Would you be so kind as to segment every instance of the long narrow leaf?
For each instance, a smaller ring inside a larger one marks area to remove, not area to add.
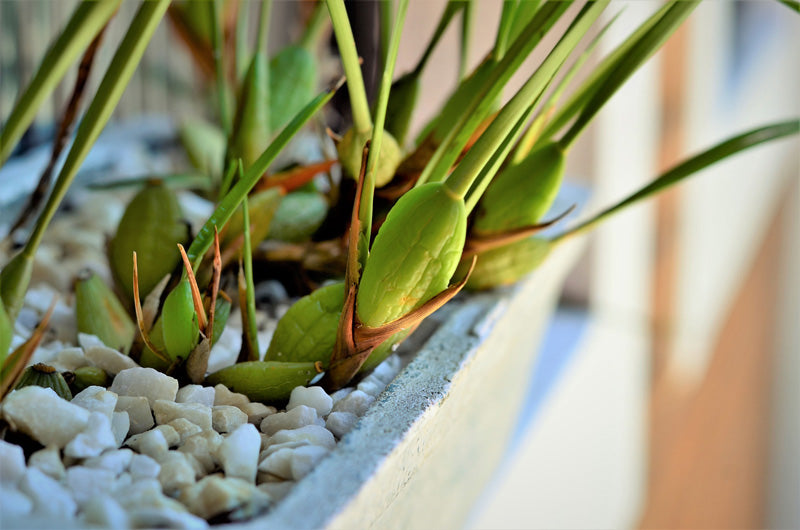
[[[587,231],[606,218],[622,209],[641,201],[669,187],[705,168],[737,153],[760,144],[800,132],[800,120],[795,119],[754,129],[726,140],[670,169],[647,185],[586,221],[555,238],[557,240]]]
[[[212,246],[215,227],[221,231],[241,202],[260,179],[269,166],[295,135],[317,111],[321,109],[332,97],[341,84],[340,82],[319,95],[305,106],[279,134],[256,161],[249,167],[242,178],[238,180],[231,190],[220,200],[215,210],[197,234],[187,251],[196,273],[205,252]]]
[[[36,111],[64,76],[68,68],[83,52],[98,33],[105,25],[117,9],[122,0],[105,0],[96,2],[83,2],[78,5],[60,36],[50,47],[30,83],[16,103],[0,135],[0,167],[5,163],[19,139],[35,117]]]

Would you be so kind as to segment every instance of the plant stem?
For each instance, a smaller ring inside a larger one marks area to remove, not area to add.
[[[481,171],[524,113],[535,103],[559,68],[581,39],[611,0],[599,0],[585,6],[578,15],[545,60],[512,99],[506,104],[481,137],[472,147],[445,182],[447,187],[458,197],[464,197]]]
[[[447,5],[427,46],[416,66],[412,71],[415,76],[420,76],[426,65],[432,53],[438,44],[442,36],[449,25],[450,22],[461,9],[464,9],[467,4],[459,0],[450,0]],[[462,54],[463,52],[463,43],[462,45]]]
[[[304,33],[298,44],[302,47],[313,53],[327,26],[328,21],[327,10],[322,2],[318,2],[314,8]]]
[[[264,52],[266,55],[268,52],[268,38],[270,21],[272,6],[272,0],[262,0],[260,8],[260,15],[256,41],[256,50]]]
[[[246,286],[246,319],[244,319],[245,333],[248,343],[249,352],[252,357],[247,360],[258,360],[259,346],[258,342],[253,274],[250,224],[248,200],[245,198],[242,202],[243,224],[243,256],[242,256]],[[239,159],[238,166],[240,180],[243,176],[243,168],[241,159]],[[253,353],[257,358],[252,358]]]
[[[728,139],[688,159],[667,171],[647,185],[610,207],[602,211],[588,220],[553,238],[552,242],[558,242],[571,236],[586,232],[608,217],[624,208],[647,198],[675,184],[689,176],[723,159],[736,154],[751,147],[800,132],[800,120],[795,119],[757,128]]]
[[[211,0],[206,3],[206,7],[212,20],[211,45],[213,50],[219,115],[222,128],[226,138],[229,138],[231,133],[231,118],[227,95],[228,93],[228,88],[225,75],[224,56],[222,37],[221,18],[221,4],[220,0]]]
[[[353,125],[357,133],[367,133],[373,126],[359,59],[354,39],[343,0],[326,0],[345,73],[347,77],[347,85],[352,111]]]
[[[79,4],[59,37],[49,48],[34,76],[25,90],[19,98],[0,133],[0,167],[5,163],[19,139],[33,120],[38,109],[44,100],[52,91],[65,74],[68,68],[77,58],[95,37],[117,10],[121,0],[108,0],[96,2],[84,2]]]
[[[459,80],[465,79],[467,75],[469,67],[470,41],[475,10],[475,0],[466,0],[462,15],[462,19],[460,41],[459,70]]]
[[[398,53],[400,40],[408,6],[408,0],[399,0],[398,9],[395,18],[379,91],[375,115],[375,120],[367,161],[367,166],[359,211],[360,230],[358,243],[358,261],[362,271],[369,253],[369,244],[372,225],[373,199],[375,184],[375,175],[380,153],[387,107]]]
[[[499,60],[505,54],[511,30],[519,4],[519,0],[504,0],[495,43],[493,50],[495,57]]]

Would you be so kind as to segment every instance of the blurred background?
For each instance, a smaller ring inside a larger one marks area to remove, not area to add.
[[[626,211],[597,230],[581,263],[571,278],[543,349],[529,404],[505,463],[472,512],[471,528],[800,528],[800,160],[800,142],[794,137],[739,155],[645,205]],[[800,17],[775,0],[703,2],[688,21],[610,103],[573,150],[567,171],[574,181],[591,187],[593,209],[617,200],[682,159],[742,130],[800,115]],[[209,74],[191,60],[174,24],[165,22],[159,28],[115,115],[118,121],[153,114],[179,122],[184,116],[209,115],[214,105],[198,81]],[[73,10],[74,1],[0,0],[0,119],[5,120],[19,90],[30,78],[51,40]],[[413,122],[417,132],[454,86],[458,75],[458,33],[451,26],[423,78],[423,100]],[[410,7],[396,72],[398,76],[416,64],[444,6],[445,0],[414,0]],[[662,4],[654,0],[613,1],[606,19],[623,10],[596,53],[599,58]],[[74,82],[74,71],[65,78],[20,145],[19,154],[48,140]],[[298,37],[301,26],[295,22],[310,12],[309,2],[275,1],[270,36],[271,50]],[[470,50],[471,65],[477,65],[493,43],[501,2],[478,0]],[[138,3],[126,1],[109,27],[86,93],[92,93]],[[378,14],[376,2],[349,3],[363,56],[376,53]],[[529,63],[532,68],[543,54],[537,53]]]

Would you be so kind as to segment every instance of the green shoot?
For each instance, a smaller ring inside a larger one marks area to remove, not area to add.
[[[206,3],[206,7],[209,11],[209,16],[212,21],[211,42],[214,58],[216,89],[218,101],[218,109],[220,122],[226,138],[230,136],[231,132],[231,115],[228,102],[228,86],[226,80],[223,47],[223,40],[221,24],[221,13],[222,7],[221,0],[211,0]]]
[[[243,341],[242,350],[248,353],[246,361],[258,360],[260,348],[258,343],[255,300],[255,292],[253,276],[252,257],[250,222],[248,200],[244,199],[242,203],[243,223],[243,234],[244,240],[242,260],[243,264],[246,294],[244,311],[242,316],[243,326]],[[241,159],[238,159],[238,166],[239,178],[242,179],[244,173]]]
[[[464,9],[462,15],[460,37],[459,70],[459,80],[463,80],[467,75],[469,66],[470,44],[470,38],[472,34],[472,29],[475,13],[475,0],[466,0]]]

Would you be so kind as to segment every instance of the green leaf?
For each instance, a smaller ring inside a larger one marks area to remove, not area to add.
[[[701,170],[728,157],[759,144],[795,134],[800,133],[800,120],[795,119],[754,129],[726,140],[705,151],[683,162],[664,173],[649,184],[612,206],[604,210],[590,219],[556,237],[555,240],[560,240],[566,237],[588,231],[604,219],[621,210],[645,199],[675,184]]]

